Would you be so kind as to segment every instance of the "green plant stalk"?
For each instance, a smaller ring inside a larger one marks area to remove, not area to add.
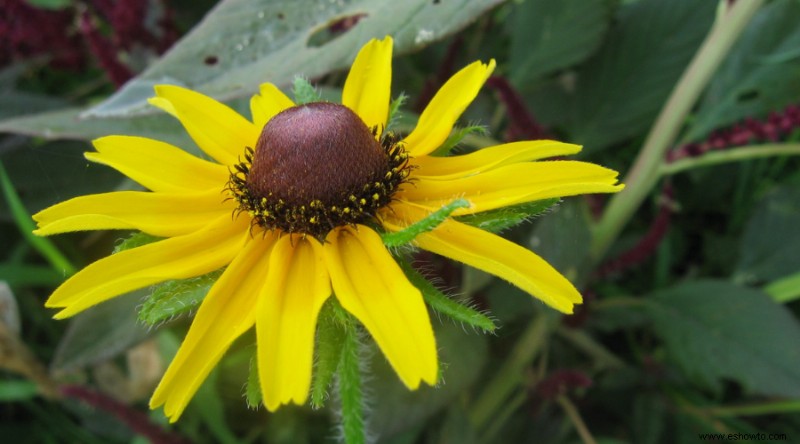
[[[572,423],[584,444],[597,444],[597,442],[592,435],[582,418],[578,410],[572,402],[564,395],[560,395],[556,400],[557,402],[562,408]]]
[[[664,159],[666,151],[674,142],[691,109],[706,86],[714,73],[755,13],[763,4],[764,0],[737,1],[726,12],[719,13],[709,33],[673,90],[668,100],[658,116],[645,141],[643,147],[625,179],[626,188],[612,198],[602,218],[594,229],[593,241],[591,251],[592,258],[597,261],[602,258],[627,223],[661,177],[658,173]]]
[[[43,255],[45,259],[49,262],[56,272],[65,276],[69,276],[75,273],[76,269],[66,257],[62,255],[52,242],[45,238],[34,235],[33,232],[35,228],[30,215],[25,208],[14,188],[2,162],[0,162],[0,185],[13,217],[20,231],[27,242]]]
[[[523,371],[542,350],[553,327],[553,317],[540,314],[532,320],[515,345],[512,351],[486,387],[479,398],[474,403],[469,413],[470,420],[476,430],[480,431],[495,414],[506,402],[509,397],[523,380]]]
[[[707,153],[699,157],[682,159],[671,163],[662,164],[659,170],[660,175],[670,175],[679,173],[700,167],[710,166],[724,163],[768,157],[779,156],[800,155],[800,144],[764,144],[731,149],[724,151],[716,151]]]
[[[341,415],[343,436],[345,444],[363,444],[366,440],[366,433],[363,414],[364,407],[359,364],[359,341],[355,326],[348,322],[342,346],[338,371],[339,381],[339,395],[341,403]]]

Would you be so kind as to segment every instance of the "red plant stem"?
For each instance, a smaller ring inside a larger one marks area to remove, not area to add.
[[[150,421],[147,415],[106,395],[79,385],[65,385],[60,387],[61,393],[66,397],[82,401],[96,409],[101,410],[110,414],[137,434],[146,438],[153,444],[188,444],[189,440],[179,435],[165,430]]]

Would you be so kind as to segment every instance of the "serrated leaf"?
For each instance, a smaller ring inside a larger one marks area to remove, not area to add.
[[[155,325],[180,315],[197,309],[211,288],[223,272],[219,270],[200,276],[183,280],[169,281],[158,285],[152,293],[143,303],[139,312],[139,320],[149,325]]]
[[[459,198],[441,207],[424,218],[417,221],[400,231],[385,233],[381,235],[384,244],[388,247],[398,247],[410,243],[420,234],[433,230],[442,223],[456,210],[460,208],[468,208],[470,205],[466,199]]]
[[[495,210],[464,216],[458,216],[454,218],[458,221],[467,224],[492,232],[496,233],[512,227],[543,214],[549,210],[561,200],[557,198],[553,198],[512,206],[506,207]]]
[[[229,0],[220,3],[193,29],[161,59],[107,100],[91,110],[90,114],[107,116],[146,112],[145,99],[152,95],[152,85],[163,83],[182,85],[223,100],[251,96],[265,80],[286,87],[296,75],[316,78],[331,71],[346,68],[352,61],[358,48],[371,38],[381,38],[391,34],[395,42],[395,53],[402,53],[423,47],[462,28],[497,4],[501,0],[467,0],[440,2],[417,0],[398,2],[390,0],[354,0],[333,2],[326,0]],[[357,23],[341,33],[330,33],[329,28],[348,18]],[[315,37],[320,33],[332,35],[320,46]]]
[[[459,323],[464,323],[480,329],[486,332],[494,332],[496,327],[493,321],[487,316],[482,313],[447,296],[439,290],[427,279],[403,259],[398,262],[406,276],[413,285],[421,291],[426,304],[439,313],[447,316]]]
[[[611,20],[611,2],[604,0],[528,0],[514,6],[506,27],[511,37],[509,55],[511,80],[523,89],[529,85],[534,85],[541,77],[579,62],[591,54],[599,46]]]
[[[797,25],[800,20],[800,3],[793,0],[775,0],[764,5],[753,18],[713,77],[692,121],[692,125],[683,138],[684,142],[700,140],[717,128],[729,125],[749,116],[763,116],[772,111],[777,111],[790,104],[796,103],[800,93],[800,29]]]
[[[792,313],[760,291],[736,285],[726,281],[705,280],[684,283],[665,290],[656,292],[645,299],[644,312],[651,318],[655,331],[663,340],[670,359],[693,381],[713,390],[720,390],[722,379],[731,379],[740,383],[747,391],[767,396],[800,397],[800,330],[800,324]]]

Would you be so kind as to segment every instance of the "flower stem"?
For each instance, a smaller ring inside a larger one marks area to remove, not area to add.
[[[718,15],[709,33],[675,87],[652,127],[637,158],[624,181],[627,188],[612,198],[607,209],[595,229],[592,248],[592,256],[595,261],[601,259],[640,205],[660,178],[659,169],[663,163],[666,151],[674,142],[692,107],[712,76],[750,20],[765,0],[749,0],[736,2],[727,7],[721,2],[722,12]]]
[[[481,395],[475,402],[470,412],[470,420],[476,430],[482,429],[493,416],[504,404],[508,398],[517,388],[523,379],[523,369],[542,351],[551,330],[554,318],[540,314],[533,319],[518,340],[510,354],[496,373]]]
[[[743,147],[724,151],[716,151],[707,153],[699,157],[689,157],[666,164],[662,164],[659,170],[660,175],[670,175],[679,173],[699,167],[715,165],[723,163],[753,159],[758,158],[785,155],[800,155],[800,144],[766,144]]]
[[[61,273],[65,276],[69,276],[75,273],[76,269],[66,257],[62,255],[52,242],[45,238],[37,236],[32,233],[35,228],[30,215],[25,208],[19,196],[16,192],[6,171],[4,165],[0,161],[0,186],[10,209],[12,216],[26,241],[44,256],[57,273]]]

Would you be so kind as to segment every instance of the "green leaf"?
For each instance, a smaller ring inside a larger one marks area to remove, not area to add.
[[[90,308],[74,317],[67,328],[57,348],[51,365],[52,369],[67,372],[109,359],[126,350],[147,337],[149,333],[147,328],[137,321],[136,310],[143,296],[147,294],[147,290],[141,290],[120,296]]]
[[[552,84],[560,90],[548,89],[542,94],[528,97],[532,108],[545,124],[567,127],[571,140],[585,146],[584,155],[641,134],[650,126],[710,27],[716,10],[716,2],[698,2],[694,0],[640,0],[620,6],[602,47],[579,68],[574,82]]]
[[[304,104],[321,101],[321,97],[317,90],[304,78],[299,76],[294,78],[293,87],[293,94],[295,98],[295,103],[300,104]]]
[[[671,360],[693,381],[714,390],[720,390],[722,378],[734,379],[750,392],[768,396],[800,397],[800,350],[797,346],[800,342],[800,324],[790,311],[760,291],[743,287],[724,281],[705,280],[685,283],[653,294],[645,299],[644,311],[651,318],[655,331],[662,339]]]
[[[138,319],[148,325],[155,325],[198,308],[209,291],[222,274],[222,269],[207,274],[189,279],[168,281],[157,286],[150,296],[145,300],[140,309]]]
[[[604,0],[528,0],[514,6],[506,23],[506,28],[511,38],[509,53],[509,68],[511,80],[516,84],[522,86],[535,85],[537,80],[546,75],[578,63],[595,51],[602,42],[611,20],[611,2]]]
[[[779,111],[782,107],[796,102],[800,92],[800,28],[796,27],[800,19],[800,3],[793,0],[777,0],[768,3],[755,15],[712,79],[689,129],[682,140],[686,142],[701,139],[717,128],[723,127],[749,116],[764,116],[771,111]]]
[[[343,2],[333,2],[326,0],[230,0],[218,4],[202,21],[161,59],[107,100],[91,110],[90,114],[101,116],[118,116],[147,111],[146,98],[151,96],[155,84],[167,83],[185,86],[220,99],[248,97],[258,90],[258,85],[268,81],[281,86],[289,85],[297,74],[312,79],[349,66],[358,50],[367,40],[391,35],[395,42],[395,53],[404,53],[423,47],[464,27],[502,0],[467,0],[440,2],[425,0],[394,1],[390,0],[366,0]],[[329,31],[330,27],[348,18],[357,22],[352,28],[337,34]],[[320,45],[317,37],[320,33],[331,35]]]
[[[740,254],[734,277],[737,282],[754,283],[772,281],[800,271],[800,257],[797,253],[800,249],[800,232],[797,228],[800,224],[800,190],[788,187],[778,188],[766,195],[754,210],[740,241]]]
[[[10,133],[41,137],[48,140],[65,139],[90,140],[114,134],[147,137],[170,143],[198,156],[201,152],[196,146],[177,120],[163,113],[122,118],[106,118],[86,115],[83,109],[75,108],[67,109],[7,119],[0,121],[0,133]],[[110,168],[101,168],[105,171],[113,173]],[[81,156],[82,165],[86,165],[86,161]],[[72,176],[76,169],[70,169]]]
[[[39,392],[38,388],[34,382],[26,380],[4,379],[0,381],[0,402],[16,402],[29,400],[37,396]]]
[[[588,275],[590,264],[588,259],[591,234],[589,230],[590,222],[585,200],[581,199],[567,199],[546,216],[541,218],[530,239],[528,246],[579,287],[583,279]]]
[[[398,247],[410,243],[420,234],[433,230],[442,223],[456,210],[460,208],[468,208],[470,205],[466,199],[460,198],[449,203],[422,219],[397,232],[390,232],[382,234],[383,243],[388,247]]]
[[[764,291],[772,297],[776,302],[785,303],[791,302],[800,298],[800,272],[798,272],[789,276],[772,282],[764,288]]]
[[[376,351],[370,363],[371,370],[370,392],[381,395],[370,407],[372,411],[369,420],[370,427],[387,437],[399,432],[415,427],[441,410],[458,402],[459,397],[467,394],[470,386],[477,382],[488,359],[488,341],[485,335],[466,333],[461,326],[449,322],[441,323],[433,319],[433,323],[440,363],[440,380],[445,381],[433,388],[423,383],[417,390],[411,391],[400,382],[397,375],[380,352]]]
[[[512,227],[545,213],[558,203],[560,199],[556,198],[551,198],[513,206],[505,207],[490,211],[478,213],[472,215],[460,216],[454,218],[460,222],[480,228],[484,230],[496,233]]]
[[[342,310],[334,297],[328,299],[321,309],[318,319],[315,348],[316,352],[315,369],[311,389],[311,404],[313,408],[322,408],[326,399],[329,387],[341,359],[342,348],[345,340],[345,330],[337,318],[336,310]]]
[[[401,109],[408,99],[408,96],[404,93],[401,92],[395,99],[391,101],[387,120],[387,124],[386,129],[390,131],[392,130],[402,117]]]
[[[461,323],[465,323],[489,333],[494,332],[496,327],[491,318],[468,306],[454,300],[444,294],[440,291],[427,279],[404,260],[399,260],[398,262],[410,282],[421,291],[425,302],[432,308],[438,312],[449,317],[455,321]]]

